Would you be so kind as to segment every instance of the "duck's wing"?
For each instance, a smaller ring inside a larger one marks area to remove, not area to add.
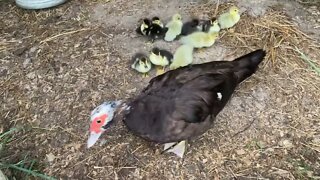
[[[124,121],[126,125],[133,133],[146,139],[162,143],[178,141],[201,134],[205,128],[206,131],[210,126],[211,120],[224,106],[231,95],[235,87],[234,83],[229,83],[233,77],[232,74],[227,75],[219,74],[207,74],[196,78],[184,83],[176,82],[170,82],[159,89],[140,94],[136,99],[129,103],[130,111],[125,117]]]
[[[202,134],[210,127],[212,120],[223,108],[229,100],[237,85],[243,80],[251,75],[255,71],[258,64],[262,61],[264,54],[259,57],[259,52],[248,57],[230,62],[214,62],[196,65],[192,67],[180,68],[176,70],[168,72],[151,80],[149,85],[136,99],[129,103],[130,111],[125,116],[124,122],[131,131],[137,135],[149,140],[163,143],[182,140]]]
[[[143,93],[156,90],[160,88],[165,85],[176,83],[182,84],[186,82],[199,76],[204,75],[210,73],[215,73],[224,71],[228,69],[236,75],[238,83],[240,83],[244,80],[250,76],[257,70],[258,66],[262,61],[266,54],[264,50],[261,49],[254,51],[238,58],[232,61],[216,61],[200,64],[196,64],[183,67],[173,70],[167,72],[161,75],[157,76],[150,80],[149,85],[142,91]]]

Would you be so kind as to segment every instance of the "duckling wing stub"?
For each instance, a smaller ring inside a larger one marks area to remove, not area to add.
[[[188,21],[190,22],[185,22],[182,27],[181,34],[181,35],[185,35],[184,36],[192,33],[196,31],[197,31],[197,26],[199,23],[200,22],[196,23],[195,21]]]
[[[160,54],[165,57],[171,62],[173,58],[173,54],[170,52],[166,50],[162,50],[161,49]]]

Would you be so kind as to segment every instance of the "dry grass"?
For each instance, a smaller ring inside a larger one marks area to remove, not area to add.
[[[266,60],[257,74],[241,86],[230,104],[220,116],[215,127],[203,136],[192,142],[185,159],[181,160],[166,154],[160,154],[160,146],[145,142],[129,133],[123,126],[114,127],[107,136],[106,144],[87,150],[85,146],[88,124],[88,115],[91,109],[106,99],[123,99],[136,95],[147,82],[128,68],[130,53],[123,50],[129,47],[117,39],[131,38],[131,30],[115,25],[101,25],[90,21],[90,16],[96,3],[113,3],[108,1],[87,2],[83,4],[73,1],[62,7],[45,11],[26,11],[13,6],[1,5],[0,44],[0,87],[1,105],[0,116],[1,120],[0,133],[4,132],[13,127],[22,126],[24,130],[8,145],[10,153],[4,154],[0,161],[15,163],[27,154],[40,160],[39,167],[51,176],[78,179],[143,179],[230,179],[234,178],[249,179],[281,178],[286,179],[304,179],[319,176],[320,169],[319,104],[320,76],[311,68],[320,67],[318,50],[320,46],[293,24],[290,18],[282,12],[270,9],[264,16],[253,18],[244,13],[241,20],[232,31],[223,31],[219,40],[228,50],[225,58],[230,59],[258,48],[264,48],[268,52]],[[197,17],[200,12],[213,16],[226,10],[231,4],[186,5],[185,10]],[[314,62],[312,67],[301,56],[301,52]],[[117,7],[128,2],[116,1]],[[134,9],[143,8],[138,5],[129,5]],[[240,132],[251,124],[246,131]]]

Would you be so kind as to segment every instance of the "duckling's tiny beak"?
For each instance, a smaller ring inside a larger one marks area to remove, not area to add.
[[[97,141],[101,135],[102,133],[102,131],[98,133],[92,132],[91,131],[89,138],[87,142],[87,148],[89,148],[93,146]]]

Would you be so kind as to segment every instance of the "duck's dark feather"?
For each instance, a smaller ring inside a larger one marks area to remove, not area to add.
[[[125,114],[124,124],[135,134],[143,138],[160,143],[175,142],[191,138],[200,135],[209,129],[218,113],[224,108],[238,84],[254,73],[266,54],[263,50],[258,50],[232,61],[226,61],[212,62],[185,67],[170,71],[160,76],[153,78],[148,85],[139,96],[129,103],[130,111]]]

